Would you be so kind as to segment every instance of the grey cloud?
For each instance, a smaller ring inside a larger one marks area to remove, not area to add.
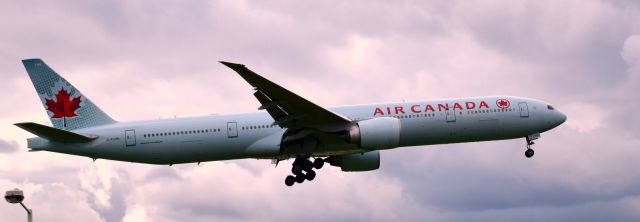
[[[386,175],[402,179],[409,193],[416,196],[425,206],[437,206],[456,215],[480,215],[511,218],[508,212],[535,210],[549,220],[561,219],[565,221],[598,221],[592,216],[616,212],[622,215],[618,221],[634,215],[633,201],[628,200],[637,198],[640,192],[635,184],[640,183],[640,177],[628,174],[624,169],[632,165],[611,164],[614,159],[620,160],[623,156],[640,156],[636,149],[638,140],[633,138],[631,142],[621,142],[630,139],[621,134],[603,135],[595,131],[590,139],[585,139],[576,132],[560,128],[562,135],[549,138],[543,134],[541,142],[533,147],[537,150],[536,158],[532,160],[525,159],[521,154],[524,144],[514,141],[461,145],[433,146],[431,150],[406,150],[387,153],[381,170]],[[557,209],[571,209],[571,211],[592,211],[593,214],[571,216],[558,214]],[[567,142],[561,138],[577,138],[578,141]],[[611,152],[614,157],[600,154],[602,152]],[[622,205],[622,208],[609,207],[609,205]],[[412,161],[406,161],[410,155]],[[590,142],[585,144],[579,140]]]
[[[0,140],[0,153],[11,153],[15,152],[19,150],[18,145],[15,141],[8,141],[1,139]]]

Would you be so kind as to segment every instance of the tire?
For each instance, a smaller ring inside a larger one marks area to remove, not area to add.
[[[301,163],[302,167],[303,170],[308,171],[312,170],[313,169],[313,165],[311,161],[307,160],[303,160],[305,161]]]
[[[313,163],[313,167],[316,169],[321,169],[323,166],[325,162],[322,158],[316,158]]]
[[[306,178],[305,175],[301,174],[299,174],[295,176],[295,182],[300,183],[304,182]]]
[[[297,175],[301,175],[302,173],[302,167],[300,165],[296,164],[294,165],[293,165],[292,169],[292,173],[297,176]]]
[[[307,172],[305,176],[305,177],[308,181],[312,181],[316,176],[316,172],[312,170],[311,170]]]
[[[533,157],[535,153],[533,149],[528,149],[525,151],[525,155],[528,159],[529,158]]]
[[[296,182],[296,178],[293,176],[290,175],[285,178],[285,183],[287,186],[291,186]]]

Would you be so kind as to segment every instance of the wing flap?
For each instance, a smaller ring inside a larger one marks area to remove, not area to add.
[[[64,130],[31,122],[25,122],[23,123],[19,123],[13,124],[19,127],[38,136],[52,141],[78,143],[89,142],[97,138],[96,136],[87,136]]]
[[[254,94],[254,95],[262,105],[257,109],[264,109],[276,120],[283,118],[285,118],[288,114],[277,105],[277,102],[273,101],[261,92],[257,90]]]

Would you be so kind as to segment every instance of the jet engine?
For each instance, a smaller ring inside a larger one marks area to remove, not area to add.
[[[374,150],[395,148],[399,146],[400,132],[401,124],[399,118],[383,117],[381,118],[377,118],[360,121],[356,124],[350,127],[347,131],[347,136],[350,143],[357,144],[362,148],[370,150]]]
[[[325,160],[333,166],[337,166],[341,167],[341,170],[346,172],[361,171],[369,171],[378,169],[380,165],[380,155],[379,151],[372,151],[368,152],[360,153],[346,155],[336,156],[332,156]]]

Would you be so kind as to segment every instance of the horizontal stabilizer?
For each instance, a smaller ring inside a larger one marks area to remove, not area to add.
[[[89,142],[97,138],[96,136],[87,136],[64,130],[52,127],[30,122],[26,122],[24,123],[16,123],[15,125],[42,138],[53,141],[62,142],[67,142],[78,143]]]

